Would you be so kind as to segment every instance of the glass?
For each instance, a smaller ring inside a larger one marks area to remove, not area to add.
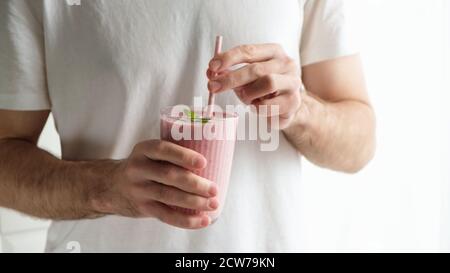
[[[160,135],[162,140],[169,141],[176,144],[196,151],[204,156],[208,162],[206,168],[198,171],[194,171],[194,173],[216,183],[218,187],[218,194],[219,208],[214,211],[208,212],[204,212],[185,208],[173,207],[186,213],[191,214],[207,213],[213,222],[217,220],[223,209],[226,197],[231,171],[236,138],[236,134],[238,122],[238,115],[234,113],[218,112],[214,111],[211,119],[203,118],[202,111],[195,110],[191,111],[192,108],[186,107],[175,106],[162,109],[160,113]]]

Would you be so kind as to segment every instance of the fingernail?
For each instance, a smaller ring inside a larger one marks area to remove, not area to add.
[[[209,191],[208,191],[211,197],[212,196],[216,196],[218,191],[217,186],[214,184],[213,183],[210,187]]]
[[[210,83],[209,81],[209,87],[211,92],[214,92],[220,90],[221,86],[220,82],[215,81],[211,81]]]
[[[205,227],[209,225],[211,221],[209,216],[205,217],[204,216],[201,222],[201,224],[204,228]]]
[[[219,60],[213,60],[210,64],[210,69],[214,71],[218,71],[220,68],[222,64],[223,63]]]
[[[217,199],[213,198],[214,199],[209,199],[208,202],[208,206],[209,208],[214,210],[218,208],[219,204]]]

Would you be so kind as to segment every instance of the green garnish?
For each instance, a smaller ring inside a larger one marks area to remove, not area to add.
[[[200,117],[193,111],[186,109],[184,112],[191,121],[192,122],[202,122],[200,123],[205,124],[210,121],[210,118]]]

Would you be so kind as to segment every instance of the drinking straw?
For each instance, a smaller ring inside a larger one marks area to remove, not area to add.
[[[213,92],[209,92],[208,104],[208,108],[207,117],[212,118],[214,105],[215,103],[215,95]],[[217,36],[215,42],[215,46],[214,57],[221,53],[222,47],[223,36]],[[217,74],[216,72],[214,76],[218,75]]]

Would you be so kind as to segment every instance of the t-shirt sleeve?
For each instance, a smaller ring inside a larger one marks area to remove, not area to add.
[[[44,38],[42,19],[42,1],[38,0],[0,0],[0,109],[15,110],[46,110],[51,108],[47,87],[45,65]]]
[[[302,34],[300,46],[300,54],[302,66],[340,57],[352,55],[358,53],[355,42],[348,29],[344,0],[301,0],[303,7],[304,18]]]

